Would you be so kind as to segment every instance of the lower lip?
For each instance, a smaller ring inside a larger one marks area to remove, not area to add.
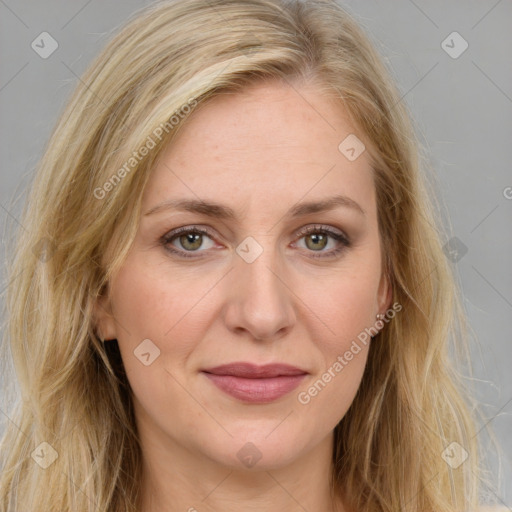
[[[217,387],[226,393],[242,401],[252,403],[268,403],[278,399],[287,394],[296,388],[307,374],[303,374],[290,376],[281,376],[270,378],[245,378],[233,376],[212,374],[203,372]]]

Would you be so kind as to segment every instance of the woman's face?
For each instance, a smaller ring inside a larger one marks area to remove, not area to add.
[[[327,440],[352,403],[366,363],[370,339],[365,329],[375,325],[375,315],[389,307],[390,290],[382,273],[375,191],[368,156],[358,141],[341,105],[319,94],[313,86],[303,87],[266,82],[254,85],[240,93],[218,96],[193,112],[153,172],[144,194],[140,227],[125,264],[110,284],[110,296],[99,309],[100,333],[105,339],[117,338],[134,399],[137,422],[143,442],[161,450],[178,450],[232,467],[274,468],[290,463]],[[180,200],[182,207],[164,204]],[[289,365],[265,369],[261,365]]]

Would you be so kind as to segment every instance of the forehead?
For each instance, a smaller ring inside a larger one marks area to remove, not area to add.
[[[183,196],[205,199],[213,199],[231,203],[259,200],[261,205],[275,203],[276,198],[287,203],[297,202],[303,197],[313,199],[329,194],[338,193],[348,195],[369,207],[373,197],[373,184],[372,171],[365,150],[352,162],[339,148],[348,137],[350,142],[357,132],[341,102],[326,96],[312,85],[302,86],[272,82],[253,85],[239,92],[223,93],[196,107],[171,143],[163,152],[150,178],[143,202],[150,207],[154,202]]]

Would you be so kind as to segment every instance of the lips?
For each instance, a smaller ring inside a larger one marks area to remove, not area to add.
[[[241,377],[250,379],[259,378],[269,378],[283,376],[292,376],[306,374],[307,372],[296,367],[285,364],[271,364],[260,366],[249,363],[240,362],[218,366],[204,371],[211,374],[218,375]]]
[[[239,400],[250,403],[266,403],[271,402],[289,393],[299,385],[308,372],[299,368],[285,364],[272,364],[260,366],[244,362],[236,362],[207,369],[202,372],[217,388]]]

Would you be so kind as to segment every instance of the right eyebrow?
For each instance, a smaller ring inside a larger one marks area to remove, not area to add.
[[[147,216],[157,212],[172,209],[186,211],[205,215],[214,218],[229,220],[238,220],[235,211],[229,206],[213,202],[191,199],[174,199],[167,200],[153,207],[143,215]],[[298,203],[287,212],[286,216],[291,218],[305,216],[314,213],[329,211],[339,207],[344,207],[353,209],[363,215],[367,214],[358,203],[349,197],[341,195],[337,195],[322,200]]]

